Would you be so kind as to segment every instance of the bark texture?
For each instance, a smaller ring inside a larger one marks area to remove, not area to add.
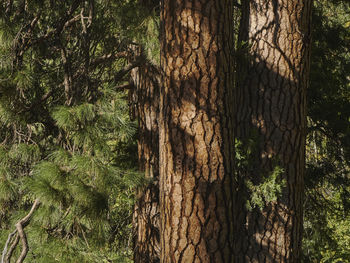
[[[158,114],[159,112],[159,97],[160,69],[149,63],[144,63],[143,65],[132,70],[131,77],[134,87],[132,94],[135,105],[135,112],[138,119],[138,149],[139,165],[140,171],[143,171],[150,182],[144,189],[139,190],[133,216],[134,236],[134,263],[154,263],[159,262],[160,247],[159,246],[159,156]]]
[[[163,2],[161,18],[162,23],[162,66],[164,77],[163,85],[161,89],[160,114],[160,202],[161,224],[161,262],[232,262],[233,196],[232,158],[233,144],[231,115],[233,79],[232,74],[232,60],[230,52],[233,47],[232,13],[232,1],[220,0],[171,0]]]
[[[247,43],[248,56],[240,62],[239,77],[244,76],[240,80],[235,95],[237,108],[236,113],[236,139],[244,144],[247,161],[237,171],[240,186],[237,198],[237,205],[235,235],[235,262],[301,262],[302,220],[303,180],[304,174],[305,156],[306,102],[305,96],[308,80],[309,69],[310,25],[311,0],[252,0],[243,2],[243,13],[240,38]],[[249,212],[246,208],[247,202],[252,200],[252,193],[247,184],[249,180],[256,188],[265,182],[277,167],[283,168],[283,172],[279,174],[275,182],[281,184],[282,191],[276,200],[267,202],[268,198],[262,194],[261,198],[264,202],[263,207],[256,207]]]

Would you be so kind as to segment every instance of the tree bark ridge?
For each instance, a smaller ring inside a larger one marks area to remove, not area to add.
[[[284,0],[273,1],[259,0],[244,1],[240,35],[240,40],[246,43],[247,55],[240,65],[238,71],[240,79],[235,93],[236,103],[236,139],[244,145],[245,149],[252,148],[248,157],[249,165],[237,171],[240,186],[237,201],[238,206],[236,217],[235,262],[300,262],[301,258],[302,220],[302,206],[304,181],[306,117],[306,89],[308,84],[309,62],[311,0],[296,1]],[[246,182],[250,180],[256,188],[269,178],[277,167],[284,170],[277,178],[276,184],[280,183],[282,187],[281,195],[275,200],[268,202],[266,197],[262,197],[265,202],[262,208],[255,208],[251,211],[245,208],[251,196],[251,191],[247,189]]]
[[[233,162],[232,153],[233,149],[232,128],[232,95],[233,81],[232,77],[233,63],[231,51],[233,47],[232,8],[232,1],[213,0],[207,1],[201,0],[163,1],[161,18],[163,25],[161,64],[164,78],[161,90],[160,111],[160,202],[161,224],[161,262],[232,262],[233,196],[234,181],[232,176]]]
[[[145,263],[155,263],[159,262],[160,253],[159,240],[159,148],[159,135],[158,127],[160,71],[160,69],[148,62],[146,62],[131,71],[131,80],[135,89],[129,91],[132,100],[134,104],[134,111],[138,121],[138,149],[139,169],[145,173],[145,177],[149,179],[149,183],[142,189],[139,190],[133,214],[134,262]],[[141,53],[140,48],[136,48],[135,53]]]

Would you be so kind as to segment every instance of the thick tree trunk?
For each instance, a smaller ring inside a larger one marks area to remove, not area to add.
[[[240,182],[239,194],[237,200],[238,207],[235,222],[235,262],[300,262],[302,233],[302,202],[303,198],[305,154],[306,103],[305,96],[309,72],[310,22],[311,0],[277,0],[273,1],[261,0],[243,1],[243,15],[241,27],[241,40],[247,41],[248,56],[245,61],[240,61],[239,77],[244,76],[239,82],[235,95],[237,108],[236,113],[236,139],[242,143],[240,157],[246,160],[238,166],[237,177]],[[261,190],[266,183],[271,185],[264,191],[257,192],[257,188]],[[248,202],[253,209],[247,209]],[[274,170],[277,175],[275,180],[273,174]],[[284,172],[277,172],[279,167]],[[278,187],[282,188],[279,193]]]
[[[139,124],[138,139],[138,147],[139,167],[141,171],[145,172],[145,176],[151,181],[144,189],[140,189],[138,195],[133,215],[134,261],[136,263],[154,263],[159,262],[160,247],[159,246],[159,152],[158,120],[159,104],[159,96],[160,70],[156,66],[146,63],[145,64],[132,70],[131,74],[131,78],[135,88],[133,94],[135,105],[135,109]]]
[[[232,1],[220,0],[182,0],[178,1],[170,0],[163,3],[161,16],[163,29],[162,36],[162,58],[161,65],[164,72],[164,85],[161,89],[160,114],[160,202],[161,224],[161,262],[232,262],[233,198],[232,156],[233,146],[231,115],[232,101],[232,60],[230,52],[233,46],[232,9]]]

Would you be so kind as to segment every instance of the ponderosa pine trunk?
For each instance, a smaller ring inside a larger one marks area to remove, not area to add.
[[[311,0],[251,0],[243,2],[243,13],[240,36],[248,51],[246,60],[241,60],[238,72],[239,82],[235,93],[236,103],[236,140],[241,143],[241,159],[246,159],[238,168],[237,174],[240,185],[237,197],[237,208],[235,223],[235,262],[300,262],[301,258],[303,190],[304,186],[303,182],[305,161],[306,107],[306,90],[308,83],[309,68],[310,26]],[[249,202],[252,209],[246,209]]]
[[[164,76],[163,85],[161,89],[160,108],[160,201],[161,227],[161,263],[216,262],[232,262],[233,199],[232,154],[233,149],[232,124],[232,91],[233,87],[232,68],[233,29],[232,24],[232,0],[170,0],[163,2],[161,18],[162,25],[161,40],[162,57],[161,64]]]
[[[159,262],[160,251],[159,242],[159,150],[158,120],[159,106],[159,96],[160,70],[156,66],[147,62],[131,71],[131,78],[134,88],[132,92],[135,112],[138,120],[138,148],[139,170],[145,173],[145,177],[150,181],[144,188],[139,189],[133,215],[133,231],[134,253],[134,263],[155,263]]]

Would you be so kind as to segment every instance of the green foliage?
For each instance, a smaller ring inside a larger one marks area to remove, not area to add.
[[[117,77],[115,73],[123,68],[129,58],[112,55],[130,53],[130,43],[141,38],[141,31],[148,27],[154,34],[146,37],[148,42],[159,43],[152,37],[158,32],[152,19],[155,11],[143,10],[136,1],[27,1],[13,0],[11,8],[7,8],[5,3],[0,4],[0,211],[0,242],[4,243],[14,224],[28,212],[34,199],[39,197],[42,205],[34,214],[32,220],[25,230],[29,239],[30,251],[26,260],[30,262],[130,262],[131,215],[134,201],[134,189],[145,182],[143,175],[137,172],[136,123],[129,119],[128,112],[127,93],[115,88],[127,80],[127,76]],[[15,257],[20,252],[16,248]]]
[[[305,256],[303,262],[345,262],[349,261],[350,257],[349,245],[350,239],[349,231],[350,227],[350,215],[344,205],[344,192],[340,187],[336,188],[329,183],[322,185],[318,184],[313,190],[308,189],[307,195],[304,224],[304,237],[303,248]]]
[[[303,242],[304,262],[350,262],[349,238],[350,220],[348,212],[350,208],[350,172],[349,153],[350,131],[349,127],[350,113],[350,95],[349,72],[350,60],[349,51],[350,29],[348,25],[350,18],[350,7],[348,1],[328,1],[320,0],[315,2],[313,13],[313,43],[311,55],[311,69],[310,88],[308,92],[308,132],[306,152],[307,158],[307,167],[305,181],[306,191],[304,213],[304,237]]]
[[[236,167],[239,178],[236,178],[237,182],[243,180],[245,189],[241,189],[242,193],[247,192],[246,208],[249,212],[255,208],[259,208],[261,210],[269,204],[269,203],[274,202],[281,196],[283,188],[286,184],[286,180],[283,177],[284,170],[279,165],[275,165],[273,171],[267,174],[261,174],[260,179],[258,184],[253,182],[252,178],[248,178],[247,176],[244,176],[245,173],[254,169],[254,154],[255,150],[258,145],[259,141],[257,136],[255,132],[252,132],[251,138],[245,143],[242,143],[240,140],[236,139],[235,144],[235,155]],[[264,173],[261,170],[260,173]]]
[[[8,154],[11,159],[17,160],[24,163],[30,163],[39,160],[40,156],[40,150],[38,145],[36,144],[32,144],[21,143],[17,144],[14,144],[11,148]]]
[[[4,244],[14,224],[28,212],[34,199],[39,197],[42,203],[26,230],[31,249],[26,260],[32,262],[131,262],[130,239],[134,189],[146,181],[136,170],[136,124],[128,119],[127,93],[114,88],[128,80],[125,76],[116,80],[115,73],[127,63],[129,58],[106,59],[99,63],[93,63],[104,56],[130,51],[130,43],[141,44],[148,59],[159,64],[159,30],[158,1],[133,1],[93,1],[93,16],[89,12],[89,1],[30,1],[14,0],[10,9],[6,7],[6,1],[0,4],[0,227],[0,244]],[[349,2],[338,0],[316,0],[313,15],[313,39],[310,87],[308,91],[308,114],[307,165],[304,229],[304,262],[350,262],[349,240],[350,176],[349,164],[350,156],[350,94],[349,90],[350,54]],[[243,183],[248,209],[261,208],[280,197],[285,182],[282,178],[283,172],[277,161],[273,171],[261,172],[260,182],[247,177]],[[259,140],[253,131],[249,142],[236,142],[236,167],[243,174],[254,169],[254,150]],[[246,49],[246,43],[236,41],[236,54],[239,60],[242,56],[240,51]],[[235,8],[236,34],[237,40],[240,9]],[[66,53],[66,63],[61,54]]]
[[[276,166],[271,174],[263,179],[261,184],[255,185],[249,180],[246,181],[247,188],[251,194],[250,196],[250,200],[248,200],[246,205],[248,210],[252,211],[251,210],[258,207],[262,210],[268,203],[275,202],[281,196],[282,192],[282,188],[286,185],[286,181],[280,178],[283,176],[281,176],[284,171],[280,166]]]

